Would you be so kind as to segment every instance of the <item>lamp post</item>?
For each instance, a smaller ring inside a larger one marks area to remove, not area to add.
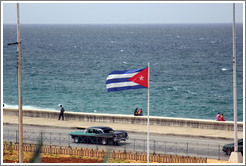
[[[19,112],[19,163],[22,163],[23,161],[23,149],[22,151],[23,143],[23,118],[22,101],[22,80],[21,63],[21,47],[20,34],[19,17],[19,3],[17,3],[17,45],[18,43],[17,50],[17,58],[18,76],[18,92],[19,104],[18,108]]]
[[[234,114],[234,152],[232,152],[230,156],[229,161],[234,162],[240,163],[244,161],[243,160],[241,152],[238,152],[238,142],[237,121],[237,94],[236,77],[236,53],[235,36],[235,3],[233,3],[233,96]]]

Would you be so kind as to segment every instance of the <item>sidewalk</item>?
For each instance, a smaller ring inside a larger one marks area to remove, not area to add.
[[[72,130],[76,130],[77,127],[81,128],[85,128],[93,126],[108,126],[114,129],[115,130],[125,130],[129,132],[147,132],[147,125],[126,124],[112,123],[97,122],[77,121],[68,120],[70,121],[63,120],[65,121],[54,119],[41,118],[31,117],[25,117],[24,115],[23,120],[24,125],[45,126],[59,127],[70,128],[72,132]],[[219,130],[205,129],[192,128],[182,127],[176,127],[164,126],[150,125],[150,133],[161,134],[172,135],[187,136],[194,137],[215,138],[230,139],[234,139],[234,131]],[[18,124],[18,116],[3,115],[3,124]],[[243,138],[243,133],[242,131],[238,131],[238,138]]]

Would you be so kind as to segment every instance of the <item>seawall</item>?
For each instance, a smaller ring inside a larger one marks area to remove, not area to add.
[[[206,120],[198,119],[178,118],[160,117],[154,116],[150,116],[150,125],[166,126],[183,127],[189,127],[194,128],[207,129],[224,130],[233,131],[234,129],[234,123],[231,121],[224,121]],[[147,124],[147,116],[119,115],[121,114],[105,114],[91,113],[87,113],[71,112],[67,111],[63,114],[65,115],[65,120],[76,120],[80,121],[99,122],[112,123],[133,124],[143,124],[143,125]],[[57,119],[59,115],[59,111],[49,110],[41,110],[27,109],[23,109],[23,116],[30,117],[35,117],[46,118]],[[3,114],[6,115],[18,116],[18,109],[10,108],[4,108],[3,110]],[[238,122],[238,131],[243,131],[243,122]]]

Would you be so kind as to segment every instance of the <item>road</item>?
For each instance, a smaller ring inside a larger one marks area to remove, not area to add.
[[[150,153],[159,153],[174,154],[187,156],[205,157],[213,159],[222,159],[227,160],[228,156],[224,154],[222,150],[222,145],[233,142],[233,140],[219,139],[205,138],[191,137],[168,135],[150,134]],[[126,142],[121,142],[118,146],[110,145],[89,144],[81,143],[74,143],[70,137],[68,133],[77,129],[63,128],[46,127],[32,126],[24,125],[23,142],[26,143],[37,143],[42,138],[43,144],[48,145],[68,146],[82,148],[95,148],[107,150],[109,149],[114,150],[121,150],[142,152],[146,152],[147,147],[146,138],[148,136],[144,133],[138,133],[128,132],[129,138]],[[18,142],[18,125],[3,125],[3,137],[4,141]]]

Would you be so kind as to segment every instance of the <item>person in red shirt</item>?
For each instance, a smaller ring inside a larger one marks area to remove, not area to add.
[[[220,121],[225,121],[223,113],[220,117]]]

